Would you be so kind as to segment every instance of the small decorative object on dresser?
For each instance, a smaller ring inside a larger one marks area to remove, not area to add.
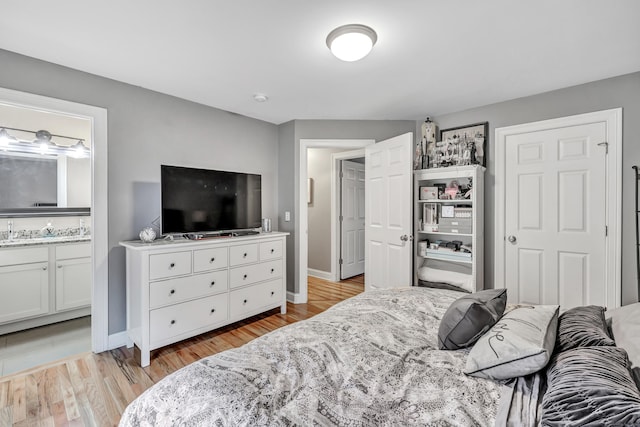
[[[154,241],[156,237],[156,234],[152,227],[145,227],[140,231],[139,236],[140,240],[146,243],[150,243]]]

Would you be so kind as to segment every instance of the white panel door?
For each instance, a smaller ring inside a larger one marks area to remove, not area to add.
[[[365,164],[365,282],[365,291],[373,289],[411,286],[412,267],[411,263],[412,231],[411,213],[412,205],[412,147],[413,133],[407,133],[366,147]]]
[[[341,169],[341,261],[340,278],[344,279],[364,273],[364,257],[365,201],[365,164],[343,159]]]
[[[565,309],[580,305],[593,304],[606,306],[606,253],[606,146],[600,145],[606,138],[606,123],[597,122],[510,135],[505,140],[505,281],[510,301],[537,304],[559,304]]]

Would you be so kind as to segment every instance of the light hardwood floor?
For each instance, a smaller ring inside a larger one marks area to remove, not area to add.
[[[0,379],[0,426],[115,426],[129,402],[162,378],[182,367],[201,358],[238,346],[280,327],[306,319],[325,310],[340,301],[360,293],[364,290],[364,275],[336,283],[312,277],[308,280],[308,304],[287,304],[287,314],[281,315],[277,309],[154,351],[150,365],[144,369],[135,363],[132,351],[124,347],[99,354],[89,352]]]

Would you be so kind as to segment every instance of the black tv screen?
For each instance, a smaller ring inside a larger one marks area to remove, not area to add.
[[[224,171],[200,169],[165,165],[161,165],[161,216],[162,234],[230,231],[257,228],[261,226],[261,175]]]

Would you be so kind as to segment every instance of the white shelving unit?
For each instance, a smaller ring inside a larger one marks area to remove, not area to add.
[[[477,165],[427,169],[414,171],[414,286],[419,284],[418,270],[424,266],[446,271],[470,275],[474,285],[474,291],[483,290],[484,262],[483,250],[484,242],[484,167]],[[451,188],[452,181],[456,181],[460,188],[465,189],[472,182],[472,189],[468,198],[444,199],[431,197],[421,200],[421,187],[439,187]],[[470,248],[470,253],[463,250],[456,251],[452,248],[442,249],[442,243],[439,249],[432,249],[430,245],[440,242],[460,242],[466,248]],[[420,252],[421,242],[429,241],[427,252]],[[447,218],[443,220],[443,213]]]

